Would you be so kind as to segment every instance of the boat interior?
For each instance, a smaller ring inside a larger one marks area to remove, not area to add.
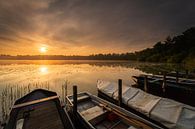
[[[137,129],[129,123],[129,121],[124,117],[122,117],[115,112],[109,107],[100,103],[96,100],[91,98],[91,97],[86,94],[83,93],[78,95],[78,99],[77,110],[78,112],[84,120],[94,128],[99,129]],[[69,98],[72,102],[73,101],[72,96],[69,96]]]

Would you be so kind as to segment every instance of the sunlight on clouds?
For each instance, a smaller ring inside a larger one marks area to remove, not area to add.
[[[78,0],[19,0],[15,2],[12,0],[0,0],[0,17],[1,15],[0,24],[0,54],[21,55],[37,55],[46,53],[49,55],[86,55],[98,53],[111,53],[132,52],[141,50],[145,48],[150,47],[158,41],[164,39],[167,35],[171,35],[186,28],[186,23],[193,23],[194,15],[193,16],[194,10],[181,10],[181,7],[186,8],[194,8],[193,0],[190,2],[178,2],[177,4],[173,1],[161,1],[161,4],[154,2],[142,1],[144,3],[131,0],[127,0],[123,2],[117,1],[101,1],[97,0],[92,1],[84,0],[81,2]],[[178,16],[168,12],[175,12],[178,11]],[[47,47],[42,47],[41,43],[46,43]],[[181,6],[167,6],[173,4]],[[170,11],[165,12],[165,8]],[[189,24],[190,26],[194,24]]]

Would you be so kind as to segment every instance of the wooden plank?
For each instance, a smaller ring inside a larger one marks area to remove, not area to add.
[[[90,108],[84,111],[80,112],[83,117],[88,121],[89,121],[107,112],[106,110],[102,110],[104,109],[98,106],[96,106],[91,108]]]
[[[28,102],[16,105],[15,105],[11,108],[14,109],[22,107],[31,105],[43,102],[48,101],[53,99],[60,98],[57,96],[54,96],[50,97],[41,99]]]
[[[54,101],[44,101],[42,105],[38,105],[34,110],[29,112],[29,115],[24,118],[25,119],[25,123],[23,129],[64,129],[63,123],[60,117],[58,110]],[[25,107],[22,111],[21,109],[17,118],[18,119],[20,119],[24,117],[24,112],[26,112],[26,108]]]

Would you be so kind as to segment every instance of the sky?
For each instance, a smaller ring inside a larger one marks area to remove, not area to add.
[[[87,55],[99,53],[121,53],[138,51],[153,46],[156,42],[164,40],[169,34],[171,36],[180,34],[187,29],[195,25],[195,0],[0,0],[0,54],[21,55],[35,55],[39,54],[62,55]]]

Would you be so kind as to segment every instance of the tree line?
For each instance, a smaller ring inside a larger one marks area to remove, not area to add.
[[[195,63],[195,27],[193,27],[185,31],[180,35],[172,37],[168,36],[164,41],[157,42],[152,48],[147,48],[141,51],[138,51],[133,53],[113,54],[102,54],[90,55],[95,59],[115,59],[134,60],[152,62],[159,62],[178,63],[182,63],[191,62]]]
[[[7,59],[28,60],[134,60],[138,61],[157,62],[180,63],[184,63],[189,62],[193,64],[195,64],[195,27],[193,27],[185,31],[180,35],[172,37],[168,36],[164,41],[157,42],[152,48],[147,48],[141,51],[123,53],[121,54],[114,53],[104,54],[95,54],[87,56],[81,56],[75,55],[71,56],[59,55],[19,55],[15,56],[5,55],[0,55],[0,59]]]
[[[191,61],[195,59],[195,27],[192,27],[184,32],[180,35],[172,37],[168,36],[163,42],[157,42],[152,48],[148,48],[141,51],[135,53],[137,60],[143,61],[158,62],[170,62],[179,63]]]

